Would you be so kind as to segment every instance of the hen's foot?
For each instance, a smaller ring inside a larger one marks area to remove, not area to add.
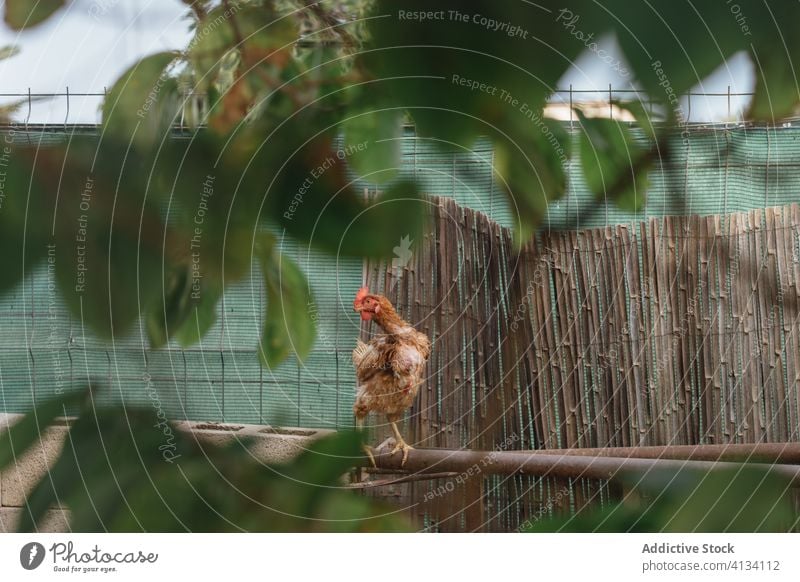
[[[392,455],[399,451],[402,451],[403,455],[401,466],[404,466],[407,460],[409,451],[414,449],[403,440],[404,439],[399,439],[396,443],[394,447],[389,454]]]

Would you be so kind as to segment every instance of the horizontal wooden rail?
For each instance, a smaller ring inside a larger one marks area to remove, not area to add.
[[[401,467],[402,455],[382,452],[375,457],[377,468],[417,473],[444,472],[463,474],[500,474],[504,475],[519,474],[566,478],[586,478],[606,480],[632,473],[663,469],[674,470],[703,470],[740,469],[744,467],[767,469],[790,480],[793,486],[800,486],[800,466],[781,464],[759,463],[740,463],[721,461],[685,460],[656,458],[615,457],[544,453],[537,451],[480,451],[437,449],[415,449],[410,452],[406,464]]]
[[[691,445],[592,448],[572,449],[554,449],[530,451],[532,453],[553,455],[660,459],[716,461],[734,461],[800,464],[800,443],[765,443],[749,444]]]

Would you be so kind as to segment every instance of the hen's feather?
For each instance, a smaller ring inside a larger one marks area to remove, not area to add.
[[[355,348],[352,353],[352,358],[354,366],[358,368],[361,362],[367,355],[370,350],[369,345],[364,342],[360,339],[358,339],[357,344]]]
[[[391,322],[386,322],[378,317],[377,322],[387,333],[373,337],[367,344],[359,339],[352,355],[358,383],[358,391],[354,408],[357,417],[362,417],[371,411],[383,413],[391,419],[397,418],[412,404],[422,382],[426,363],[430,353],[430,342],[426,335],[418,331],[398,317],[389,303],[384,308],[384,312],[389,314]]]

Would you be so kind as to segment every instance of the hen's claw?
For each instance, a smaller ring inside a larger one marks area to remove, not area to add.
[[[401,438],[395,445],[395,447],[391,450],[389,454],[392,455],[399,451],[402,451],[403,455],[401,466],[404,466],[407,460],[409,451],[414,449],[403,440]]]

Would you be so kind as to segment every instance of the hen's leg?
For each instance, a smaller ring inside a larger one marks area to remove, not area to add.
[[[376,462],[373,453],[372,448],[366,444],[362,444],[362,448],[374,468],[377,468]],[[364,421],[364,417],[356,417],[356,428],[359,433],[363,433]]]
[[[396,440],[396,444],[394,448],[389,454],[392,455],[398,451],[403,451],[403,458],[400,466],[404,466],[407,460],[408,456],[408,452],[414,448],[406,443],[400,433],[396,423],[394,421],[390,421],[391,426],[395,435]]]

